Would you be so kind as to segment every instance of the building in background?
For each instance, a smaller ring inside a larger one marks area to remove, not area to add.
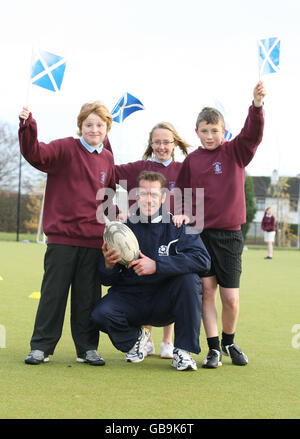
[[[277,224],[276,245],[291,246],[299,246],[299,238],[298,229],[300,217],[299,195],[300,179],[297,177],[279,177],[275,170],[271,177],[261,176],[253,176],[255,203],[257,211],[254,219],[250,226],[247,235],[247,243],[252,243],[256,244],[263,243],[263,234],[261,228],[261,223],[266,207],[272,207]]]

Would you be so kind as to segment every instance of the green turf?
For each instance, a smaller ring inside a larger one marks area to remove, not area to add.
[[[0,232],[0,241],[17,241],[18,238],[19,240],[19,242],[26,241],[36,243],[36,232],[35,234],[29,233],[19,233],[19,235],[17,238],[17,233],[5,232]]]
[[[37,366],[24,365],[24,359],[29,350],[29,344],[38,300],[29,298],[32,292],[39,291],[43,268],[44,245],[9,242],[0,242],[0,277],[0,324],[6,327],[6,348],[0,348],[0,419],[11,419],[190,419],[197,418],[267,419],[300,418],[300,377],[299,370],[300,350],[292,346],[292,327],[300,322],[299,304],[300,288],[300,252],[278,252],[272,261],[264,260],[265,250],[245,250],[243,257],[243,272],[240,297],[241,308],[236,340],[249,356],[249,364],[245,367],[233,366],[227,356],[223,358],[223,366],[215,370],[207,370],[200,367],[207,350],[203,330],[201,336],[202,353],[195,357],[199,367],[196,372],[179,372],[170,366],[170,360],[162,360],[156,355],[138,364],[125,363],[124,356],[113,347],[105,334],[101,334],[99,350],[107,362],[105,367],[96,367],[75,363],[75,353],[69,327],[69,307],[67,311],[63,335],[50,362]],[[154,337],[157,353],[161,339],[162,329],[154,328]]]

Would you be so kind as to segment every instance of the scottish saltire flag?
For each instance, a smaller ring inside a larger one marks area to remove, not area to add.
[[[113,117],[113,121],[120,123],[131,114],[136,111],[142,110],[144,109],[144,105],[137,98],[130,94],[126,92],[120,99],[117,103],[113,109],[111,113]]]
[[[279,71],[280,51],[280,39],[275,37],[271,38],[259,40],[258,44],[259,58],[259,72],[260,76],[271,73],[275,73]]]
[[[232,134],[230,130],[225,129],[224,139],[227,141],[228,141],[232,138]]]
[[[222,104],[217,100],[215,102],[215,106],[218,111],[223,115],[225,123],[225,131],[224,138],[227,142],[228,141],[232,138],[232,133],[229,125],[227,119],[225,110]]]
[[[35,59],[33,60],[31,74],[31,83],[46,89],[56,92],[60,90],[62,83],[65,71],[66,65],[65,59],[62,57],[46,51],[39,50],[35,55]]]

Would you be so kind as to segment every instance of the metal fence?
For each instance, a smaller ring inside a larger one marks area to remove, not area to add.
[[[246,244],[254,244],[258,245],[265,244],[264,241],[264,235],[262,230],[261,229],[261,223],[259,222],[252,222],[249,228],[245,241]],[[284,242],[284,246],[287,247],[297,247],[297,235],[290,234],[290,236],[289,237],[285,237]],[[275,245],[281,245],[282,239],[280,234],[283,233],[279,227],[277,227],[276,235],[275,240]]]

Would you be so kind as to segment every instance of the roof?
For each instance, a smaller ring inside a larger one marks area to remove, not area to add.
[[[254,191],[255,197],[266,197],[270,196],[270,189],[271,177],[259,176],[252,176],[254,188]],[[285,177],[288,179],[287,182],[289,186],[287,190],[290,196],[290,198],[297,199],[299,198],[299,191],[300,179],[296,177]]]

